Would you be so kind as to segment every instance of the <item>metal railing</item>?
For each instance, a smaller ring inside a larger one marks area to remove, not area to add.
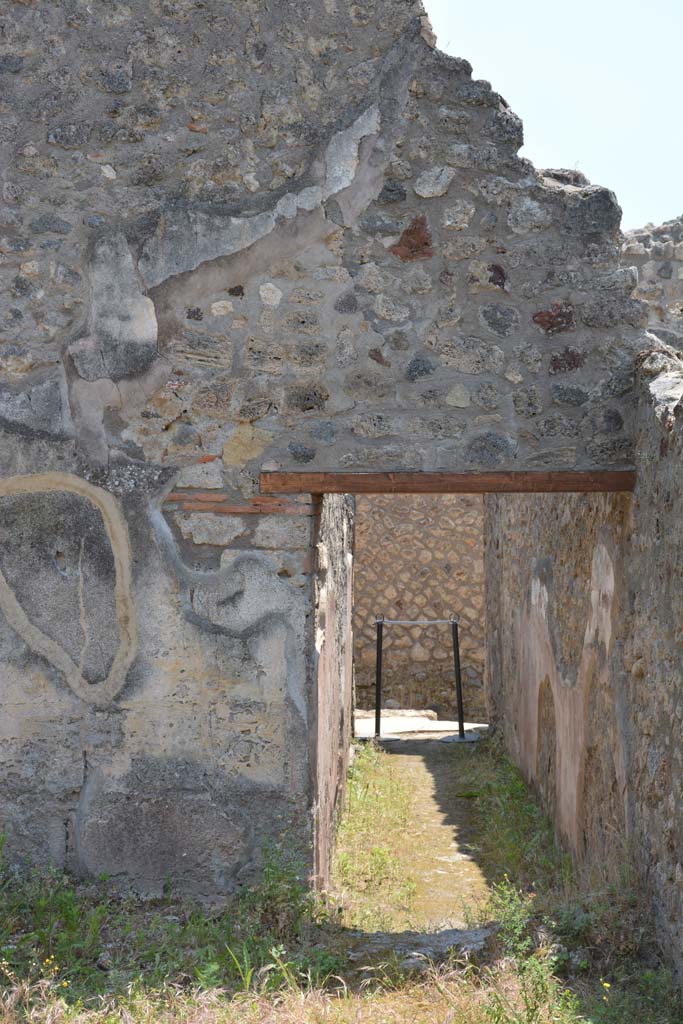
[[[392,620],[379,616],[375,619],[377,632],[376,647],[375,713],[375,738],[380,738],[381,730],[382,663],[383,657],[383,633],[385,625],[396,625],[400,626],[417,625],[424,625],[429,626],[450,624],[452,633],[455,683],[459,734],[461,739],[465,739],[463,698],[459,640],[459,620],[457,616],[446,619],[416,620]]]

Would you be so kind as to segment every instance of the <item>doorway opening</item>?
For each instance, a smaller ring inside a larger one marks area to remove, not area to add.
[[[618,552],[623,521],[623,494],[634,490],[635,473],[629,470],[608,471],[499,471],[476,474],[401,472],[325,473],[272,472],[261,475],[261,493],[271,495],[305,493],[321,497],[318,521],[315,632],[316,679],[311,688],[311,762],[315,786],[316,874],[319,885],[326,886],[334,843],[335,825],[343,799],[353,727],[354,699],[352,645],[353,598],[354,502],[368,495],[486,496],[484,536],[489,622],[483,706],[491,709],[490,721],[504,736],[505,742],[527,779],[535,785],[542,770],[536,737],[538,687],[547,674],[556,696],[558,725],[553,734],[558,751],[567,757],[573,772],[555,773],[564,790],[558,829],[573,836],[580,828],[581,814],[571,810],[578,796],[584,749],[576,746],[576,705],[587,693],[591,683],[583,669],[596,663],[585,656],[580,642],[574,660],[580,669],[571,692],[562,684],[561,659],[574,637],[593,636],[609,618],[605,613],[586,634],[584,618],[612,605],[616,575],[607,546],[610,535]],[[423,696],[438,729],[446,720],[412,678],[410,697]],[[412,646],[423,659],[424,634],[408,633]],[[572,527],[573,546],[568,553],[562,523]],[[364,622],[373,621],[382,609],[368,608]],[[381,554],[381,543],[370,551],[375,562]],[[551,567],[557,565],[557,586],[553,585]],[[434,558],[434,550],[423,560],[426,569]],[[458,614],[449,607],[443,617]],[[465,700],[473,701],[474,686]],[[587,528],[576,530],[577,520]],[[417,680],[426,689],[427,679]]]
[[[468,739],[475,738],[488,721],[484,685],[485,655],[485,620],[483,527],[483,495],[385,494],[356,497],[353,603],[353,648],[355,699],[354,732],[360,739],[376,734],[378,659],[381,667],[381,736],[445,733],[460,736],[457,679],[461,679],[461,700]],[[457,624],[457,647],[454,636],[453,621]]]
[[[374,966],[398,955],[401,968],[419,969],[418,963],[447,959],[454,948],[469,955],[474,941],[493,939],[476,951],[487,973],[518,955],[495,945],[504,928],[496,925],[514,904],[526,913],[538,895],[543,925],[567,912],[567,896],[580,911],[594,902],[596,880],[616,905],[633,894],[623,883],[626,807],[620,802],[627,759],[617,716],[623,713],[620,659],[632,624],[624,563],[632,550],[626,542],[632,527],[632,472],[589,474],[557,474],[537,475],[491,474],[486,479],[444,480],[444,486],[484,494],[485,632],[485,704],[504,743],[447,744],[431,737],[356,744],[348,782],[329,889],[339,898],[340,920],[352,939],[351,962]],[[305,475],[310,491],[322,495],[318,541],[324,578],[325,614],[315,635],[321,655],[356,619],[356,644],[366,643],[365,674],[356,652],[357,706],[373,713],[374,624],[378,615],[407,619],[458,614],[451,600],[439,608],[423,593],[413,609],[406,602],[408,584],[420,579],[425,586],[452,562],[438,540],[420,557],[419,544],[398,587],[382,560],[388,541],[398,537],[400,552],[389,559],[392,574],[404,554],[410,531],[387,521],[401,493],[430,494],[435,475],[421,474],[409,491],[399,473],[316,478]],[[440,724],[427,672],[416,680],[415,666],[426,666],[425,636],[408,622],[405,643],[388,631],[385,693],[399,705],[428,704]],[[318,711],[329,694],[347,692],[336,671],[343,659],[327,656],[327,676],[319,676]],[[375,539],[364,537],[363,502],[384,505]],[[347,749],[328,724],[318,734],[318,751]],[[339,513],[351,505],[356,495],[356,534],[339,528]],[[377,598],[363,594],[363,542]],[[401,649],[414,657],[409,676],[396,678]],[[601,963],[585,964],[595,986],[604,985]],[[348,572],[354,549],[356,564],[355,613]],[[536,919],[529,918],[528,950],[536,940]],[[567,852],[574,854],[581,870],[571,874]],[[431,651],[428,658],[447,666],[450,651],[438,657]],[[610,948],[596,932],[594,948]],[[585,956],[583,944],[568,954]]]

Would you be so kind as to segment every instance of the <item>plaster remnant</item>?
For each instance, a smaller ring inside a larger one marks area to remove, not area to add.
[[[116,614],[119,628],[120,644],[106,679],[97,683],[88,683],[83,677],[81,669],[61,646],[33,624],[17,600],[4,575],[0,572],[0,608],[10,625],[33,651],[43,657],[64,676],[66,682],[81,700],[99,706],[106,706],[113,701],[125,684],[128,671],[136,656],[138,639],[135,609],[133,601],[131,553],[127,524],[115,499],[105,491],[71,474],[49,472],[0,479],[0,497],[63,491],[82,497],[98,509],[111,544],[116,574],[115,590]]]
[[[245,526],[242,521],[231,516],[216,515],[208,512],[183,514],[177,517],[178,526],[183,537],[191,539],[195,545],[228,546],[245,532]]]
[[[175,481],[175,486],[179,488],[218,489],[223,488],[223,480],[222,463],[218,458],[210,461],[184,467]]]
[[[325,201],[351,186],[360,161],[359,148],[364,138],[378,133],[380,125],[380,108],[373,103],[349,127],[334,134],[328,143],[324,156],[325,172],[322,182],[285,195],[268,210],[248,216],[233,216],[220,210],[208,211],[178,208],[170,210],[163,216],[155,233],[145,242],[138,265],[143,281],[148,288],[154,288],[169,278],[197,268],[200,264],[242,251],[272,233],[280,219],[293,220],[302,212],[313,212]]]
[[[98,241],[95,245],[90,267],[91,303],[89,334],[70,346],[69,353],[80,376],[89,381],[105,378],[116,380],[143,372],[148,369],[157,353],[157,323],[153,302],[142,294],[131,254],[124,236],[119,233]]]

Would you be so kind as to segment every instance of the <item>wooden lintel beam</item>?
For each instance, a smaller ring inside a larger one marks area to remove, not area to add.
[[[636,477],[635,471],[627,470],[607,471],[496,471],[475,473],[419,472],[298,472],[278,471],[262,472],[260,478],[260,490],[263,495],[345,493],[356,494],[411,493],[440,494],[477,493],[609,493],[634,491]]]

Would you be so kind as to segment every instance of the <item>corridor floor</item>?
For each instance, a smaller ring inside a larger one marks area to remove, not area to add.
[[[488,889],[484,875],[477,862],[476,834],[474,828],[472,810],[472,797],[461,769],[463,756],[476,757],[476,744],[468,745],[467,751],[459,748],[457,757],[450,743],[438,739],[420,738],[383,740],[383,747],[398,761],[401,773],[410,786],[413,799],[413,818],[406,841],[409,850],[415,889],[411,907],[402,926],[421,931],[467,927],[466,907],[487,898]]]

